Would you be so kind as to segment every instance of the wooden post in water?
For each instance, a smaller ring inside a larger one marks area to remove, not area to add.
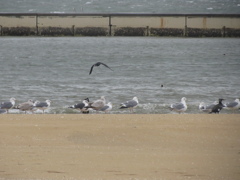
[[[111,16],[109,16],[109,20],[108,23],[109,27],[109,31],[108,32],[109,36],[113,36],[112,31],[112,27]]]
[[[145,36],[150,36],[149,27],[150,26],[146,26],[146,29]]]
[[[3,35],[2,26],[0,24],[0,36],[2,36]]]
[[[183,36],[186,37],[188,36],[188,32],[186,31],[188,31],[187,22],[187,16],[185,16],[185,23],[184,32]]]
[[[36,34],[38,37],[39,33],[38,30],[39,32],[38,27],[38,15],[36,13]]]
[[[72,25],[72,35],[75,36],[75,25]]]
[[[222,31],[222,37],[225,37],[226,35],[226,28],[227,27],[223,26]]]

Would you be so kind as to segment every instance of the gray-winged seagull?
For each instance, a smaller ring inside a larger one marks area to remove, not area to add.
[[[135,97],[131,100],[127,101],[123,103],[121,103],[120,108],[121,109],[126,108],[130,109],[130,112],[134,112],[134,108],[136,108],[139,103],[138,99],[139,98]]]
[[[239,99],[235,99],[234,101],[227,103],[225,105],[224,109],[231,110],[236,110],[240,108],[240,103]]]
[[[84,99],[82,102],[81,102],[71,106],[69,108],[77,109],[81,111],[81,112],[86,114],[90,112],[89,111],[86,107],[87,107],[89,102],[89,98]]]
[[[7,111],[8,114],[9,110],[9,109],[13,108],[15,104],[16,99],[14,98],[10,98],[10,101],[8,102],[2,102],[0,105],[0,109],[3,109]]]
[[[92,73],[94,67],[97,66],[103,65],[113,71],[110,67],[105,64],[101,62],[98,62],[92,65],[90,70],[89,75]]]
[[[170,106],[170,110],[172,110],[178,112],[179,114],[186,111],[187,110],[186,99],[184,96],[183,98],[182,98],[180,103],[171,104]]]
[[[112,110],[112,103],[110,102],[108,102],[105,106],[100,109],[99,111],[102,111],[106,113]]]
[[[44,101],[46,102],[41,102],[37,101],[34,103],[34,107],[36,107],[38,109],[42,110],[44,114],[44,112],[45,110],[50,107],[51,103],[51,101],[49,100]]]

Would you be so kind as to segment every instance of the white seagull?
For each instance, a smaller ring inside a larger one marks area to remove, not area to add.
[[[2,102],[0,105],[0,109],[6,110],[8,114],[9,110],[9,109],[13,108],[15,104],[16,99],[14,98],[10,98],[10,101],[8,102]]]
[[[170,110],[172,110],[178,112],[179,114],[186,111],[187,110],[186,99],[184,96],[183,98],[182,98],[180,103],[171,104],[170,106]]]
[[[71,106],[69,108],[77,109],[81,111],[81,112],[86,114],[90,112],[89,111],[86,107],[87,107],[89,102],[89,98],[84,99],[82,102],[81,102]]]
[[[214,106],[218,104],[218,101],[215,101],[214,103],[207,105],[206,106],[204,102],[201,102],[199,105],[199,110],[203,112],[210,113],[212,110]]]
[[[101,98],[95,101],[89,103],[87,107],[85,108],[91,108],[97,111],[104,107],[106,105],[106,101],[104,96],[101,96]]]
[[[136,108],[139,103],[138,99],[139,98],[135,97],[131,100],[127,101],[123,103],[121,103],[121,105],[120,109],[127,108],[131,109],[130,110],[130,112],[134,112],[134,108]]]
[[[231,110],[236,110],[240,108],[240,103],[239,99],[235,99],[234,101],[227,103],[225,105],[224,109]]]
[[[49,100],[44,101],[46,102],[41,102],[37,101],[34,103],[34,107],[36,107],[38,109],[42,110],[44,115],[44,111],[48,108],[50,107],[51,103],[51,101]]]
[[[112,110],[112,103],[110,102],[108,102],[105,106],[100,109],[99,111],[102,111],[106,113]]]

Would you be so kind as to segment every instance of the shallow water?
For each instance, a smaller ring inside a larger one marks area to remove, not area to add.
[[[20,12],[24,13],[28,12],[33,13],[37,12],[38,13],[55,13],[59,12],[64,13],[110,13],[122,12],[153,13],[240,13],[240,0],[182,0],[133,0],[129,1],[121,0],[61,0],[40,0],[33,0],[29,1],[25,0],[20,0],[16,1],[10,0],[0,0],[0,12]]]
[[[179,102],[182,97],[187,97],[188,109],[186,113],[199,113],[198,106],[200,102],[211,103],[219,98],[223,98],[227,101],[231,101],[240,96],[240,85],[239,81],[240,73],[240,54],[239,50],[240,44],[240,40],[235,38],[167,38],[145,37],[59,37],[55,38],[47,37],[2,37],[0,45],[0,101],[7,101],[11,97],[17,98],[17,104],[31,99],[43,101],[47,99],[52,100],[51,108],[47,113],[79,113],[66,107],[74,104],[87,97],[91,100],[95,100],[104,95],[108,101],[112,102],[114,106],[112,113],[128,113],[128,110],[119,110],[119,104],[136,96],[139,98],[140,104],[136,111],[138,113],[171,113],[167,107],[172,103]],[[98,61],[106,63],[114,70],[112,71],[102,66],[93,68],[93,73],[89,76],[89,71],[92,65]],[[222,113],[233,113],[223,109]]]

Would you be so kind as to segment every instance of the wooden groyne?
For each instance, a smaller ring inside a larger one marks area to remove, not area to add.
[[[240,37],[240,14],[160,14],[118,13],[99,14],[90,13],[92,14],[84,13],[0,13],[0,36],[164,36],[187,37]]]

